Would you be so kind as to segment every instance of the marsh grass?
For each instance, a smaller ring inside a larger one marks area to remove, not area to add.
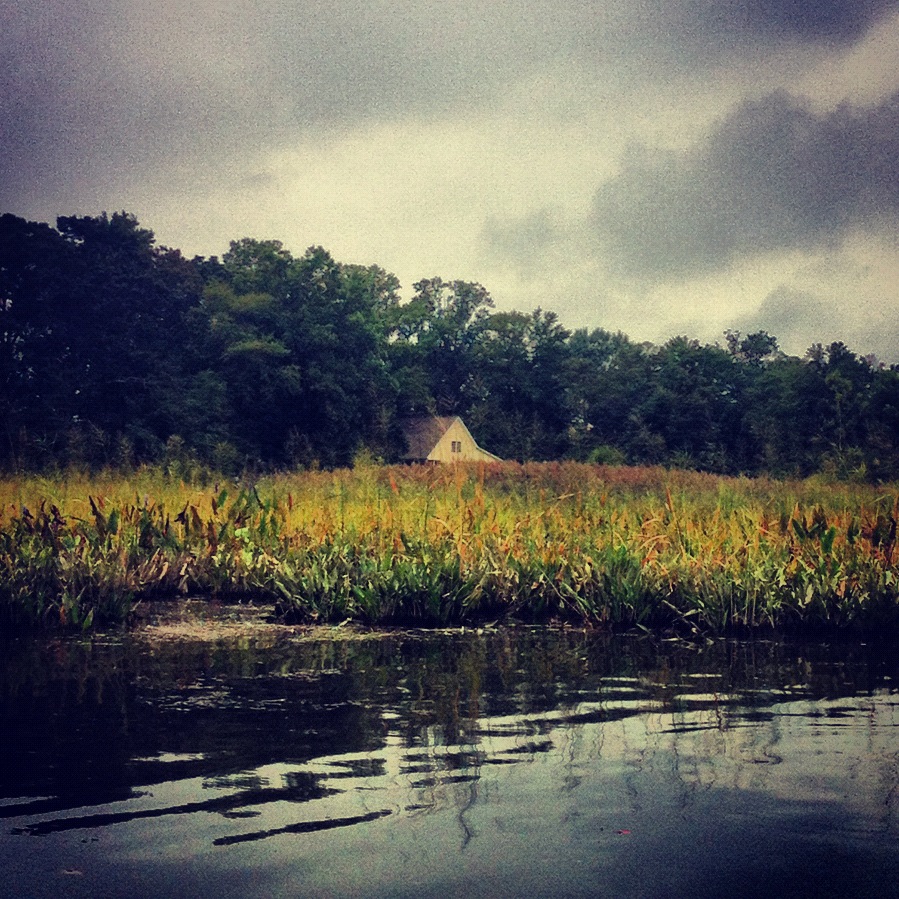
[[[729,478],[656,468],[617,468],[570,463],[508,464],[486,466],[400,467],[357,466],[354,470],[284,474],[251,483],[186,484],[154,470],[141,470],[128,477],[68,478],[0,482],[0,619],[9,624],[59,623],[87,628],[98,621],[121,621],[141,599],[187,595],[274,601],[285,620],[323,623],[350,619],[373,624],[449,625],[490,619],[566,620],[612,627],[676,627],[719,632],[762,627],[895,627],[899,622],[895,552],[899,499],[894,488]]]

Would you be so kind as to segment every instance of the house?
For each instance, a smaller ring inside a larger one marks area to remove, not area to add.
[[[406,451],[402,457],[405,462],[442,462],[446,463],[479,461],[484,462],[497,462],[502,461],[499,457],[479,447],[460,417],[456,416],[427,416],[418,418],[409,418],[400,422],[406,445]]]

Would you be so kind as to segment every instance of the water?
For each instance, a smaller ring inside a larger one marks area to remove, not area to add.
[[[0,894],[25,897],[562,896],[899,896],[899,708],[899,644],[892,642],[766,640],[689,642],[531,628],[320,641],[269,629],[237,629],[230,636],[122,634],[91,639],[22,639],[0,643]]]

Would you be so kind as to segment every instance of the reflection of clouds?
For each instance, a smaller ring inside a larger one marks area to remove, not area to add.
[[[659,808],[677,809],[686,816],[717,790],[731,795],[754,794],[770,804],[838,802],[848,814],[886,828],[894,824],[899,765],[895,751],[896,704],[893,695],[884,691],[870,697],[812,701],[804,698],[765,706],[747,705],[739,695],[677,692],[667,705],[652,701],[623,710],[622,701],[586,703],[542,714],[480,719],[469,744],[447,745],[439,728],[427,729],[413,748],[396,738],[372,755],[323,758],[278,775],[292,802],[306,802],[301,821],[295,807],[271,815],[263,805],[255,808],[268,826],[217,839],[217,846],[291,833],[309,833],[328,828],[370,823],[389,815],[415,819],[432,816],[457,832],[462,849],[485,832],[484,823],[492,817],[507,818],[558,816],[571,825],[597,810],[623,819]],[[245,789],[254,778],[246,775],[232,783]],[[272,771],[256,778],[261,784],[272,778]]]
[[[280,895],[295,895],[295,878],[302,875],[304,895],[573,895],[588,881],[610,895],[784,895],[787,876],[819,876],[819,869],[849,896],[850,879],[895,859],[899,770],[895,741],[899,704],[887,676],[896,676],[893,658],[847,641],[838,652],[831,647],[714,641],[706,646],[540,634],[525,638],[497,635],[494,653],[487,644],[419,638],[412,649],[397,642],[351,648],[313,648],[277,661],[268,651],[230,677],[210,677],[209,665],[233,665],[226,656],[197,658],[197,677],[176,666],[152,688],[117,694],[115,685],[130,683],[120,664],[101,694],[127,709],[133,750],[123,769],[130,791],[95,798],[85,789],[23,804],[0,803],[0,852],[42,832],[47,851],[85,839],[85,857],[98,865],[113,857],[129,877],[143,865],[199,870],[218,886],[224,870],[284,878]],[[56,702],[44,655],[36,655],[34,681]],[[138,722],[155,708],[146,696],[158,696],[165,717],[141,734]],[[58,700],[75,721],[88,700]],[[245,677],[262,661],[272,676]],[[328,674],[284,677],[283,670],[316,671]]]
[[[664,781],[687,802],[695,790],[724,789],[737,792],[749,791],[767,796],[770,800],[847,802],[847,813],[893,815],[899,775],[899,759],[895,749],[896,704],[893,694],[884,691],[860,702],[854,698],[812,701],[804,699],[772,706],[763,712],[726,696],[720,705],[708,704],[705,696],[696,708],[640,714],[605,724],[575,724],[576,729],[585,731],[581,745],[589,746],[591,739],[586,732],[599,731],[592,739],[602,741],[602,767],[619,765],[635,809],[646,803],[647,793]],[[588,757],[573,760],[583,772],[592,760]]]
[[[684,812],[712,790],[763,795],[770,801],[844,801],[846,771],[869,787],[854,791],[851,812],[862,815],[891,810],[889,798],[895,792],[899,768],[892,743],[897,713],[888,693],[860,703],[852,699],[813,702],[803,699],[766,706],[746,705],[737,694],[679,693],[667,708],[656,701],[622,714],[621,701],[586,703],[548,713],[480,719],[477,734],[469,745],[446,745],[437,727],[426,743],[407,748],[398,739],[366,764],[372,775],[358,778],[359,795],[408,817],[454,814],[466,843],[479,832],[464,816],[478,803],[489,805],[496,814],[522,815],[524,795],[537,791],[550,806],[564,796],[573,820],[600,795],[624,812],[644,812],[659,803],[659,791]],[[353,770],[365,773],[353,760],[333,759],[323,763],[332,770],[343,765],[341,806],[354,800]]]

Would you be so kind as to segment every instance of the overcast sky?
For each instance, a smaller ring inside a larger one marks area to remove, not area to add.
[[[320,243],[340,261],[380,265],[399,276],[409,297],[413,281],[432,276],[479,281],[502,309],[554,309],[567,327],[601,327],[659,343],[679,333],[715,342],[726,328],[771,331],[786,351],[801,355],[810,344],[841,339],[857,352],[899,362],[899,0],[509,0],[493,3],[469,0],[155,0],[0,0],[0,211],[53,223],[57,216],[129,210],[165,244],[190,254],[221,255],[238,237],[277,238],[296,254]]]

